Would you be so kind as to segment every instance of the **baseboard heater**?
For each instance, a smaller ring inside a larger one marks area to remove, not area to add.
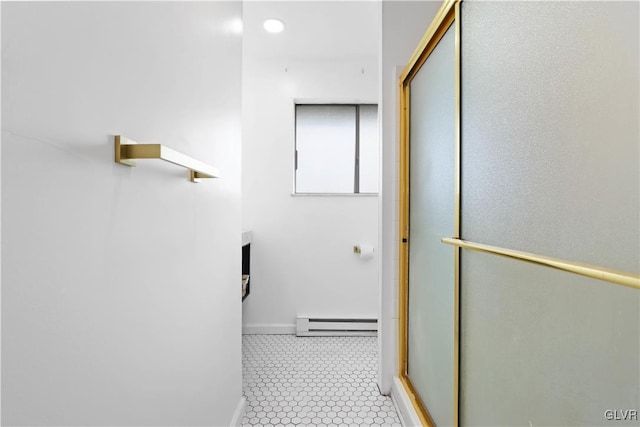
[[[366,317],[346,317],[298,316],[296,324],[296,336],[377,336],[378,322],[376,318]]]

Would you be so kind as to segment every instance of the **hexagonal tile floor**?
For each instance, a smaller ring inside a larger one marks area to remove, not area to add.
[[[377,337],[297,337],[293,335],[244,335],[243,340],[243,392],[247,399],[246,413],[242,421],[244,426],[398,426],[402,425],[390,397],[380,395],[376,384],[377,366]]]

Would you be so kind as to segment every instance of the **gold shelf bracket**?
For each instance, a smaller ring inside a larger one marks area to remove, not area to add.
[[[136,166],[136,159],[158,159],[172,163],[190,170],[189,178],[191,182],[197,183],[203,178],[218,178],[220,175],[218,169],[170,148],[160,144],[140,144],[121,135],[115,135],[115,162],[132,167]]]

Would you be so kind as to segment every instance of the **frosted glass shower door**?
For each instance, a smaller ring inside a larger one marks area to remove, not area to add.
[[[640,175],[639,24],[640,8],[637,2],[462,2],[461,161],[462,240],[625,272],[636,278],[640,272]],[[463,249],[460,256],[460,418],[461,425],[523,426],[639,425],[640,379],[640,290],[515,260]]]
[[[451,25],[411,82],[409,148],[409,223],[407,361],[407,376],[436,425],[453,425],[454,396],[454,248],[441,243],[441,237],[454,236],[455,129],[455,28]]]

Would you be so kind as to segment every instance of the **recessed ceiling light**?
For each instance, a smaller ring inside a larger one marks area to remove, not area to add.
[[[273,33],[279,33],[283,31],[284,29],[284,24],[281,20],[272,18],[265,20],[263,25],[265,30],[268,32]]]

